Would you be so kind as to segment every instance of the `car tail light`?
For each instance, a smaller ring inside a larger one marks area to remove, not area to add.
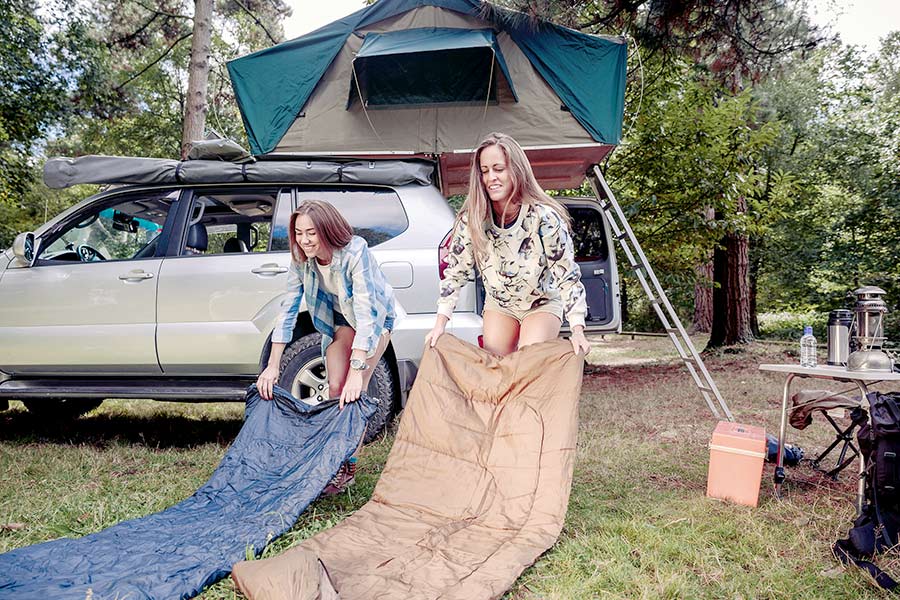
[[[451,230],[446,235],[441,242],[439,246],[439,261],[438,265],[439,271],[439,277],[442,281],[444,278],[444,271],[449,265],[448,259],[453,230]]]
[[[480,348],[484,348],[484,344],[483,335],[478,335],[477,337],[477,341]]]

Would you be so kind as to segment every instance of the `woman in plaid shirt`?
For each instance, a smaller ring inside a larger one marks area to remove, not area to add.
[[[587,309],[585,289],[580,280],[580,269],[575,261],[568,214],[564,206],[546,194],[537,182],[524,151],[514,139],[502,133],[491,133],[479,146],[474,154],[470,174],[469,192],[457,219],[449,249],[448,264],[441,282],[437,321],[426,339],[433,347],[453,313],[461,287],[467,283],[477,267],[485,286],[486,295],[483,317],[484,348],[504,356],[526,345],[556,339],[565,316],[572,330],[571,341],[574,352],[589,352],[590,346],[583,333]]]
[[[328,375],[329,397],[340,397],[339,406],[356,401],[369,384],[374,368],[387,348],[396,315],[394,292],[371,253],[365,240],[353,234],[351,226],[331,204],[316,200],[302,201],[291,217],[288,225],[293,234],[289,239],[292,258],[287,285],[288,293],[282,304],[283,309],[273,333],[271,353],[266,367],[258,377],[257,388],[262,398],[271,400],[273,388],[278,379],[281,359],[286,345],[291,342],[301,302],[304,298],[314,326],[322,335],[322,350]],[[355,457],[343,466],[324,492],[337,494],[352,482],[355,469]]]

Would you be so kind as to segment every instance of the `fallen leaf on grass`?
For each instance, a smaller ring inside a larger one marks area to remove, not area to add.
[[[24,529],[26,527],[25,523],[12,522],[14,523],[10,523],[0,524],[0,531],[15,531]]]

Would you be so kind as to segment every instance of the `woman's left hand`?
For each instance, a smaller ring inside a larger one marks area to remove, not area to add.
[[[575,354],[579,354],[579,352],[583,352],[585,356],[590,352],[591,346],[584,334],[583,327],[575,327],[570,338]]]
[[[363,376],[362,372],[354,369],[350,369],[339,400],[339,409],[343,410],[344,404],[353,402],[359,399],[362,389]]]

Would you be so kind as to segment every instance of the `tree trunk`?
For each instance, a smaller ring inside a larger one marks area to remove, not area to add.
[[[727,286],[726,337],[725,341],[726,345],[751,342],[753,338],[750,321],[749,254],[749,240],[747,235],[741,234],[728,234],[726,238],[726,246],[728,267],[726,276]]]
[[[715,285],[712,291],[712,305],[713,309],[709,339],[707,349],[725,345],[726,339],[727,287],[726,283],[727,265],[727,254],[724,246],[727,241],[723,239],[721,244],[716,247],[713,253],[713,278]]]
[[[718,285],[713,291],[713,317],[708,348],[751,342],[753,338],[750,322],[749,255],[749,237],[742,233],[729,233],[723,238],[721,246],[714,251],[714,280]],[[745,210],[745,201],[738,206],[739,211]]]
[[[191,55],[189,67],[187,100],[184,120],[181,150],[181,158],[185,160],[193,141],[202,139],[207,108],[207,96],[213,0],[195,0],[195,6]]]
[[[713,254],[711,251],[707,256],[705,262],[695,267],[696,279],[694,293],[694,312],[691,331],[696,332],[709,333],[712,327],[713,307]],[[701,211],[707,223],[712,222],[715,218],[715,210],[711,207],[706,207]]]
[[[692,331],[706,333],[710,332],[712,327],[713,311],[713,264],[712,255],[709,260],[695,268],[697,279],[695,283],[694,294],[694,310],[692,326]]]

